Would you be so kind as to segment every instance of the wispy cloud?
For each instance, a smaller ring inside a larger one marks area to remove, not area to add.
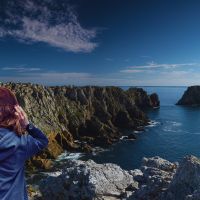
[[[92,74],[83,72],[68,72],[48,71],[38,72],[30,71],[23,71],[23,73],[17,73],[15,76],[11,75],[0,76],[0,81],[7,82],[11,81],[14,82],[27,82],[38,83],[46,85],[53,85],[58,84],[56,85],[65,84],[69,84],[80,85],[88,83],[88,80],[90,80],[94,78]]]
[[[123,61],[128,62],[131,60],[128,58],[127,58]]]
[[[120,72],[127,73],[137,73],[146,72],[146,70],[138,69],[123,69],[125,70],[120,70]]]
[[[90,73],[80,72],[57,72],[51,71],[53,72],[47,72],[36,74],[34,75],[39,75],[37,76],[42,77],[46,79],[53,80],[57,80],[72,79],[82,79],[91,77],[91,74]]]
[[[91,52],[99,45],[93,41],[98,33],[96,28],[89,29],[82,27],[78,20],[77,15],[72,7],[68,3],[68,1],[63,1],[58,3],[56,0],[41,1],[25,0],[16,0],[13,4],[13,1],[8,0],[7,5],[7,9],[4,15],[6,16],[0,29],[0,37],[10,36],[15,38],[22,42],[26,42],[30,43],[37,42],[43,42],[55,47],[63,49],[66,51],[77,52]]]
[[[117,73],[95,74],[83,72],[70,72],[48,71],[35,71],[30,72],[18,73],[15,76],[9,75],[4,76],[0,75],[0,82],[10,82],[8,81],[16,82],[26,82],[37,83],[45,85],[95,85],[104,86],[108,85],[123,86],[130,86],[128,85],[137,86],[143,86],[147,85],[152,86],[173,86],[177,85],[183,86],[183,85],[187,86],[190,85],[199,84],[200,77],[200,73],[191,70],[187,71],[181,70],[175,70],[171,71],[160,72],[156,74],[152,73],[151,76],[146,73],[142,75],[142,80],[140,74],[134,75],[136,74],[130,73],[131,74],[126,73],[122,74],[123,73]]]
[[[1,69],[0,67],[1,70],[5,71],[9,71],[24,72],[39,71],[42,69],[40,68],[34,68],[30,67],[32,68],[20,67],[2,67]]]
[[[144,55],[139,57],[147,59],[152,59],[152,57],[150,56]]]
[[[121,70],[120,71],[120,72],[127,73],[137,73],[141,72],[148,71],[156,69],[171,69],[190,66],[196,66],[200,64],[196,63],[179,63],[171,64],[173,63],[169,64],[165,63],[163,64],[159,64],[154,62],[150,62],[145,65],[138,65],[125,67],[125,69]]]
[[[113,58],[109,58],[109,57],[104,60],[109,61],[114,61],[114,59]]]

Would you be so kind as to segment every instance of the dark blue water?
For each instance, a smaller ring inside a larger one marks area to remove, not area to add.
[[[183,157],[188,154],[192,154],[200,157],[200,107],[190,107],[176,106],[175,104],[178,100],[183,94],[187,87],[142,87],[149,93],[156,92],[159,96],[161,103],[160,109],[154,110],[147,113],[150,119],[156,121],[155,126],[151,127],[146,127],[146,130],[144,132],[138,133],[138,139],[133,141],[129,140],[124,140],[114,145],[107,151],[100,153],[95,156],[83,157],[84,160],[90,158],[99,163],[103,163],[108,162],[115,163],[119,165],[125,169],[129,169],[138,168],[141,163],[142,157],[160,156],[171,161],[179,161]],[[125,86],[123,89],[127,89]]]

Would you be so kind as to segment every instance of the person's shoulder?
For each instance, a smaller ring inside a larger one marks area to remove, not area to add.
[[[18,137],[18,135],[12,130],[7,128],[1,127],[0,128],[0,137],[8,137],[13,136],[14,137]]]
[[[5,128],[0,128],[0,143],[1,141],[3,145],[6,146],[15,146],[16,149],[20,144],[20,137],[13,131],[9,129]]]

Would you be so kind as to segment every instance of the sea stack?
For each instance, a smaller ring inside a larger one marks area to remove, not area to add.
[[[184,93],[182,97],[176,104],[177,105],[195,106],[199,106],[200,104],[200,86],[191,86],[189,87],[188,87],[186,91]]]

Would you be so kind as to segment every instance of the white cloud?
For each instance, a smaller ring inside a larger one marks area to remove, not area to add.
[[[0,37],[9,36],[13,37],[17,39],[22,42],[43,42],[55,47],[63,49],[66,51],[77,52],[90,52],[94,50],[98,45],[97,43],[92,41],[96,36],[97,34],[97,29],[89,29],[83,28],[80,24],[74,11],[71,7],[65,3],[64,6],[66,7],[64,11],[60,10],[60,14],[58,11],[56,12],[50,7],[48,3],[42,6],[37,4],[33,1],[29,0],[22,1],[18,0],[18,7],[13,4],[9,5],[11,6],[7,11],[7,22],[6,26],[0,28]],[[18,14],[12,13],[12,6],[16,9],[22,8],[22,12]],[[16,26],[12,26],[12,28],[8,28],[11,23],[18,25]],[[54,0],[51,0],[50,3],[59,3]]]
[[[50,71],[48,72],[43,72],[37,73],[39,72],[34,72],[20,73],[13,77],[13,76],[6,75],[8,76],[0,76],[0,81],[7,82],[11,81],[12,82],[27,82],[38,83],[46,85],[51,85],[70,84],[81,85],[85,83],[88,83],[88,80],[90,80],[92,76],[91,74],[82,72],[56,72]]]
[[[18,67],[2,67],[1,70],[8,71],[24,72],[33,71],[39,71],[42,69],[40,68],[34,68],[30,67],[32,68]]]
[[[110,57],[106,58],[106,61],[114,61],[114,59],[112,58],[108,58]]]
[[[50,81],[56,80],[54,81],[58,80],[61,81],[69,79],[83,79],[91,77],[91,74],[90,73],[78,72],[43,72],[45,73],[34,74],[37,76],[46,80],[52,80]],[[33,75],[32,73],[31,75]]]
[[[120,72],[127,73],[137,73],[146,72],[146,70],[136,69],[123,69],[125,70],[120,70]]]
[[[141,65],[129,66],[122,70],[120,70],[120,72],[127,73],[137,73],[146,71],[150,71],[156,69],[172,69],[182,67],[200,66],[199,65],[198,63],[183,63],[167,64],[163,63],[165,64],[158,64],[154,62],[150,62],[145,65]]]
[[[196,85],[200,84],[200,73],[193,71],[186,71],[182,70],[182,71],[177,70],[177,71],[168,71],[158,73],[154,73],[150,75],[146,73],[142,74],[142,78],[136,74],[118,73],[94,74],[82,72],[59,72],[55,71],[39,72],[34,71],[30,72],[19,73],[14,76],[6,75],[8,76],[0,76],[0,81],[5,82],[10,82],[8,81],[17,82],[26,82],[37,83],[45,85],[86,85],[95,85],[104,86],[108,85],[119,86],[130,86],[128,85],[137,86],[183,86]]]

